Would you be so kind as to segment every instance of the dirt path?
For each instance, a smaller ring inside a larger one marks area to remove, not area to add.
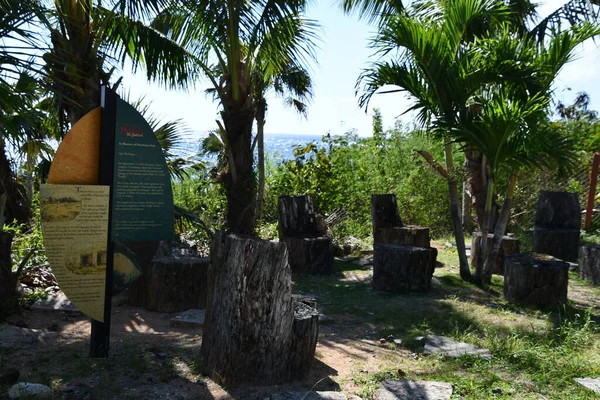
[[[312,372],[307,378],[290,384],[267,387],[248,387],[225,390],[213,382],[197,374],[195,361],[201,344],[201,330],[169,326],[171,314],[157,313],[133,307],[118,299],[113,307],[110,360],[88,359],[90,324],[88,318],[60,313],[25,311],[7,322],[49,332],[50,337],[36,350],[0,352],[0,369],[17,368],[21,373],[20,381],[44,383],[51,387],[58,398],[63,398],[65,389],[71,390],[68,399],[264,399],[274,392],[289,391],[329,390],[343,391],[347,396],[360,394],[366,384],[361,378],[382,371],[398,371],[401,376],[404,365],[420,358],[406,347],[381,344],[378,339],[389,332],[401,332],[403,340],[413,334],[414,326],[430,323],[424,330],[439,332],[447,324],[449,330],[462,326],[470,326],[483,320],[490,324],[509,324],[536,327],[542,327],[545,322],[542,316],[497,308],[498,295],[461,287],[455,279],[456,271],[445,268],[436,272],[436,282],[430,294],[422,295],[394,295],[373,293],[370,288],[371,271],[344,271],[343,276],[327,278],[310,277],[295,285],[303,294],[315,294],[322,310],[331,318],[322,322]],[[581,310],[593,307],[600,311],[600,301],[593,288],[581,282],[570,282],[569,297]],[[0,398],[8,387],[0,387]],[[405,313],[397,317],[400,310]]]

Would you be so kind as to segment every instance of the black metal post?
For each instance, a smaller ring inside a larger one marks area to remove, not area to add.
[[[102,113],[100,135],[99,174],[99,184],[110,186],[108,221],[106,276],[105,298],[104,311],[104,321],[102,322],[92,319],[91,328],[90,353],[90,357],[103,358],[107,358],[109,353],[109,346],[111,314],[113,279],[113,267],[114,245],[112,239],[112,196],[114,173],[116,108],[118,96],[114,91],[104,85],[101,89],[101,99]]]

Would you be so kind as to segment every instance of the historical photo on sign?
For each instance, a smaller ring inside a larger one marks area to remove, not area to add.
[[[96,185],[42,185],[40,189],[41,214],[44,243],[52,270],[62,290],[76,307],[85,314],[98,321],[103,321],[106,278],[109,198],[109,187]]]

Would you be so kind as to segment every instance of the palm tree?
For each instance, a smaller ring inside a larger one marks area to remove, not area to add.
[[[259,81],[265,77],[258,76],[257,81],[259,82],[258,86],[256,103],[257,107],[255,119],[257,124],[257,133],[255,139],[257,149],[258,161],[258,187],[256,220],[260,219],[263,210],[265,189],[265,165],[264,142],[264,127],[266,123],[266,119],[267,105],[266,96],[269,90],[273,90],[277,96],[283,97],[285,105],[292,108],[305,117],[307,114],[307,102],[312,96],[312,82],[308,71],[295,63],[289,63],[278,75],[273,77],[267,81],[261,82]]]
[[[457,130],[453,134],[456,140],[469,145],[486,157],[488,169],[487,199],[481,245],[481,254],[485,256],[487,249],[487,236],[491,223],[491,204],[495,191],[495,178],[500,170],[510,171],[503,207],[495,227],[493,245],[488,257],[477,267],[476,278],[478,282],[487,283],[491,282],[492,266],[496,261],[507,225],[513,196],[519,172],[524,169],[543,168],[567,168],[574,165],[575,155],[571,140],[560,133],[547,123],[552,90],[551,86],[562,67],[573,58],[574,49],[584,41],[600,33],[600,27],[584,24],[581,28],[576,28],[547,37],[543,44],[538,44],[528,35],[515,35],[506,27],[502,35],[482,41],[480,48],[492,71],[506,63],[506,54],[513,58],[508,68],[504,67],[498,73],[505,77],[505,82],[485,88],[472,102],[477,105],[477,114],[464,116]]]
[[[191,61],[182,49],[157,31],[146,25],[143,21],[151,18],[163,8],[172,3],[168,0],[155,0],[144,2],[117,0],[106,2],[90,0],[56,0],[54,9],[48,11],[54,16],[45,23],[50,35],[51,47],[44,55],[45,68],[51,84],[52,92],[56,97],[61,113],[65,112],[71,127],[85,114],[100,105],[100,85],[109,85],[113,73],[126,58],[131,59],[134,70],[144,66],[149,80],[161,81],[171,86],[186,84],[191,75]],[[118,80],[113,89],[121,82]]]
[[[394,50],[401,50],[397,59],[378,61],[362,73],[357,86],[362,85],[363,93],[359,100],[360,106],[367,106],[372,95],[384,85],[394,85],[400,88],[394,91],[407,91],[414,103],[407,111],[415,110],[420,123],[428,126],[430,132],[445,141],[445,158],[453,229],[459,255],[461,278],[470,280],[470,271],[466,254],[461,222],[457,183],[457,175],[453,161],[451,131],[458,125],[458,117],[468,112],[468,102],[486,83],[494,81],[497,77],[478,67],[483,61],[478,51],[471,46],[465,46],[466,36],[473,31],[473,26],[483,20],[500,21],[509,15],[508,8],[493,0],[457,0],[441,3],[435,18],[432,13],[422,14],[418,9],[403,12],[399,15],[389,17],[382,22],[374,42],[380,53],[385,55]]]
[[[308,59],[313,57],[316,24],[302,17],[306,1],[251,1],[229,0],[225,1],[210,1],[186,2],[184,7],[176,7],[168,10],[155,20],[153,25],[187,50],[209,81],[210,86],[221,105],[219,131],[227,153],[228,169],[223,178],[227,200],[227,228],[235,232],[253,235],[255,230],[255,180],[253,168],[252,129],[259,105],[263,85],[281,74],[291,63],[302,69]]]

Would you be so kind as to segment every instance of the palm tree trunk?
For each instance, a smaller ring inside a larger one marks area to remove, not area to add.
[[[235,179],[231,173],[231,168],[224,178],[224,184],[226,191],[227,205],[226,228],[232,232],[249,235],[255,235],[256,220],[254,216],[255,212],[255,177],[253,169],[252,137],[251,133],[254,119],[254,111],[243,106],[236,107],[226,107],[221,114],[227,135],[231,155],[236,173]]]
[[[477,223],[482,230],[485,210],[485,190],[482,165],[483,159],[481,153],[474,151],[465,151],[465,163],[464,161],[465,179],[466,185],[471,195],[472,207],[474,209],[477,219]]]
[[[264,128],[265,122],[264,118],[260,120],[257,117],[257,139],[258,161],[258,195],[257,202],[256,219],[257,221],[261,218],[264,205],[265,187],[265,164],[264,141]]]
[[[483,277],[485,282],[491,282],[492,266],[495,265],[502,243],[502,239],[506,231],[513,198],[518,176],[514,170],[509,176],[509,180],[507,189],[501,211],[495,227],[492,247],[483,267]],[[481,252],[482,256],[486,253]]]
[[[492,218],[492,210],[494,190],[494,181],[493,176],[489,176],[487,183],[487,194],[482,232],[480,248],[480,254],[476,268],[475,277],[475,282],[479,284],[488,283],[490,281],[484,281],[484,276],[483,270],[485,257],[487,253],[487,236],[489,231]]]
[[[459,265],[460,275],[463,280],[467,281],[471,281],[471,274],[466,254],[466,249],[464,237],[464,233],[462,229],[462,222],[459,197],[453,162],[452,147],[450,140],[447,140],[445,144],[445,161],[448,174],[447,180],[449,188],[450,208],[454,234],[459,258]]]

